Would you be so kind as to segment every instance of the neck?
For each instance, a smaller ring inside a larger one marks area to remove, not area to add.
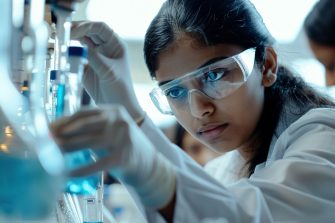
[[[237,148],[237,150],[240,154],[245,160],[246,161],[248,162],[253,156],[253,154],[252,149],[248,146],[241,146]]]

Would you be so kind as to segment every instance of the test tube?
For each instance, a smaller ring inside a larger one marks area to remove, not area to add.
[[[47,113],[49,120],[49,121],[53,121],[55,118],[56,113],[57,95],[58,84],[57,83],[57,70],[51,70],[49,76],[48,95],[48,99],[46,107],[47,109]]]
[[[103,198],[102,200],[103,189],[102,184],[101,185],[100,183],[96,189],[96,193],[87,196],[83,198],[84,200],[84,210],[83,223],[103,223]],[[101,184],[102,182],[102,180],[101,179]]]

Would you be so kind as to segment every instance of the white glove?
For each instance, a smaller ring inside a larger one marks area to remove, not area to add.
[[[133,187],[141,199],[143,204],[149,207],[159,209],[166,206],[170,201],[175,193],[176,175],[174,166],[163,156],[157,152],[151,143],[131,118],[124,108],[120,106],[106,106],[101,109],[82,110],[71,117],[66,117],[55,122],[51,125],[56,140],[61,147],[68,151],[78,150],[81,148],[90,148],[97,154],[98,158],[97,162],[80,168],[72,173],[77,176],[89,175],[97,171],[104,170],[108,170],[110,174],[125,183]]]
[[[96,104],[107,104],[111,103],[123,105],[128,111],[135,121],[136,120],[140,119],[144,113],[139,104],[135,95],[129,68],[127,54],[124,43],[119,38],[105,23],[97,22],[81,22],[77,23],[73,23],[73,27],[71,31],[71,38],[76,39],[87,45],[89,50],[89,54],[88,58],[89,64],[85,71],[83,78],[83,83],[87,91],[94,100]]]

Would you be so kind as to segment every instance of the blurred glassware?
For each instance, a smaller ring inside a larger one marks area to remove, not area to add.
[[[46,47],[45,46],[48,33],[43,21],[44,1],[40,0],[31,0],[25,5],[25,0],[3,0],[0,9],[0,24],[2,28],[0,35],[0,71],[2,76],[0,84],[1,93],[0,98],[0,167],[0,182],[1,186],[0,197],[0,216],[1,222],[22,222],[26,220],[41,220],[49,218],[56,203],[57,198],[62,189],[64,164],[61,152],[50,136],[48,125],[43,106],[39,103],[43,93],[43,73]]]

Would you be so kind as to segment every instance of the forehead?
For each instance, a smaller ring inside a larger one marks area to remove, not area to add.
[[[158,59],[158,68],[156,72],[156,77],[159,82],[174,79],[197,69],[208,61],[215,58],[231,56],[241,52],[243,48],[235,45],[227,44],[220,44],[213,46],[203,46],[199,45],[197,41],[190,37],[184,36],[173,43],[164,51],[159,54]]]

